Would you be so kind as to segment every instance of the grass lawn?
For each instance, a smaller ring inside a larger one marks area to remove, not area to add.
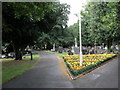
[[[68,53],[67,52],[59,53],[46,50],[45,52],[47,52],[57,55],[57,56],[62,57],[66,55],[68,55]]]
[[[20,75],[31,68],[36,64],[40,57],[41,56],[37,54],[33,54],[33,60],[30,60],[30,56],[23,56],[23,60],[19,61],[20,60],[15,60],[11,58],[12,59],[0,59],[0,63],[2,63],[2,84],[3,84],[8,81],[14,78],[19,75]]]

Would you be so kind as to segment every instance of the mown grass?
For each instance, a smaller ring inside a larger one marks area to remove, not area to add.
[[[11,58],[12,59],[0,59],[1,62],[0,63],[2,63],[2,84],[3,84],[16,77],[17,76],[22,74],[31,68],[36,64],[40,57],[40,55],[36,54],[34,55],[33,56],[33,60],[30,60],[30,56],[23,56],[23,60],[15,60]]]
[[[62,58],[64,55],[68,55],[68,53],[66,52],[60,53],[54,52],[47,50],[44,52],[48,52],[56,55]]]

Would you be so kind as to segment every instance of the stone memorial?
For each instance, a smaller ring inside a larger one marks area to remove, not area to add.
[[[74,54],[79,54],[79,47],[74,47]]]
[[[74,46],[72,46],[71,49],[72,49],[71,52],[74,53]]]
[[[50,50],[53,52],[55,52],[55,42],[53,45],[53,49]]]
[[[72,55],[74,54],[70,51],[72,50],[68,50],[68,55]]]
[[[88,54],[87,48],[83,46],[82,51],[83,54]]]
[[[58,53],[62,53],[63,51],[63,47],[59,46],[58,51]]]
[[[74,54],[79,54],[79,48],[77,44],[77,39],[75,37],[75,47],[73,47],[73,50]]]

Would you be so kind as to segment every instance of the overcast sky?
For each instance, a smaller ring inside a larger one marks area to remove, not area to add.
[[[71,6],[70,11],[71,12],[69,16],[68,25],[68,26],[72,25],[77,22],[78,18],[75,14],[77,14],[79,10],[84,9],[81,7],[87,3],[87,1],[85,0],[60,0],[60,3],[66,3],[70,5]]]

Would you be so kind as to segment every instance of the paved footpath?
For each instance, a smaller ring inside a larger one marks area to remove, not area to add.
[[[117,60],[113,60],[111,61],[107,64],[102,66],[103,67],[98,68],[90,73],[83,76],[75,80],[70,80],[67,75],[65,75],[59,64],[59,60],[58,60],[56,55],[45,52],[40,51],[41,58],[37,64],[30,70],[24,73],[23,75],[19,76],[16,78],[3,85],[3,88],[117,88],[118,86],[118,58],[114,58]]]

